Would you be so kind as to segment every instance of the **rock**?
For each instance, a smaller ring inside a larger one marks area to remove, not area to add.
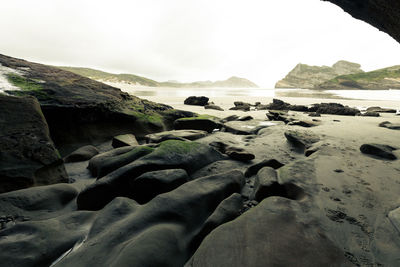
[[[91,145],[87,145],[76,150],[64,158],[64,162],[77,162],[89,160],[99,153],[98,149],[95,147]]]
[[[230,115],[232,116],[229,116],[225,118],[224,118],[220,121],[223,123],[231,121],[235,121],[238,120],[239,116],[235,115]]]
[[[209,145],[218,151],[230,157],[231,159],[246,162],[254,159],[255,155],[247,151],[243,148],[230,145],[223,142],[218,141],[214,141],[210,143],[209,144]]]
[[[245,149],[241,148],[234,147],[230,146],[231,147],[226,148],[225,153],[227,155],[231,158],[235,160],[246,162],[254,159],[255,157],[255,155],[246,151]]]
[[[293,111],[304,112],[308,112],[309,108],[307,106],[301,105],[290,105],[289,108],[289,110]]]
[[[53,184],[56,183],[65,183],[69,181],[63,162],[50,137],[48,126],[40,108],[38,101],[32,97],[13,97],[0,94],[0,193],[16,190],[33,186]]]
[[[185,98],[184,104],[189,105],[193,105],[204,106],[208,103],[209,99],[208,97],[202,96],[191,96],[186,99]]]
[[[289,108],[290,104],[278,99],[273,99],[273,102],[267,105],[268,109],[275,110],[289,110]]]
[[[400,233],[400,208],[397,208],[397,209],[390,211],[388,217],[391,222],[398,232]]]
[[[271,186],[272,186],[277,183],[277,173],[274,168],[270,167],[262,167],[258,172],[256,176],[253,193],[252,194],[251,199],[253,199],[259,202],[265,198],[272,195],[270,191],[271,191]]]
[[[319,137],[313,133],[309,131],[288,130],[284,132],[284,134],[288,141],[294,145],[299,147],[303,149],[307,149],[311,147],[316,142],[320,141]]]
[[[219,106],[218,106],[214,104],[208,104],[203,107],[206,109],[212,109],[222,111],[224,111],[224,109]]]
[[[184,118],[176,120],[174,123],[174,128],[177,130],[191,129],[194,130],[201,130],[206,131],[210,133],[215,129],[219,129],[221,127],[220,124],[215,118],[211,117],[204,116],[200,116],[198,117],[188,118]]]
[[[235,106],[237,107],[233,107],[228,110],[237,110],[246,111],[244,112],[250,111],[250,106]]]
[[[360,151],[365,154],[368,154],[373,155],[377,157],[392,160],[396,160],[397,158],[392,152],[392,151],[398,149],[393,147],[392,146],[380,144],[364,144],[360,147]]]
[[[247,121],[255,119],[251,116],[242,116],[237,119],[239,121]]]
[[[286,124],[295,119],[289,118],[288,117],[288,113],[286,112],[279,111],[275,111],[269,110],[269,111],[266,115],[269,120],[272,121],[282,121]]]
[[[132,191],[132,195],[134,200],[141,204],[146,203],[152,199],[156,196],[163,193],[171,191],[189,180],[189,178],[185,170],[181,169],[169,169],[165,170],[147,172],[141,175],[134,180],[131,185]]]
[[[38,99],[50,130],[52,139],[62,155],[66,155],[84,145],[93,144],[100,144],[109,140],[116,135],[130,133],[137,135],[143,135],[157,131],[162,131],[170,122],[169,117],[179,117],[180,113],[168,106],[141,99],[123,92],[119,89],[91,79],[54,67],[0,55],[0,65],[19,71],[10,76],[11,83],[21,86],[28,85],[22,90],[13,90],[6,93],[17,95],[31,95]]]
[[[139,145],[137,141],[135,136],[132,134],[126,134],[124,135],[119,135],[114,137],[112,141],[112,146],[115,148],[117,148],[125,146],[135,146]]]
[[[362,116],[367,117],[380,117],[380,114],[378,112],[372,111],[368,111],[364,113],[359,114]]]
[[[276,83],[275,88],[291,88],[314,89],[318,89],[322,83],[326,82],[338,76],[347,74],[360,73],[364,72],[360,69],[361,65],[359,64],[341,60],[331,66],[312,66],[305,64],[301,64],[296,65],[294,69],[290,71],[286,77]]]
[[[78,195],[77,202],[79,209],[92,210],[99,210],[116,197],[121,196],[125,196],[132,197],[130,184],[139,176],[146,172],[174,168],[184,169],[189,175],[201,168],[213,162],[227,158],[209,146],[194,142],[186,141],[169,140],[161,143],[153,152],[118,169],[110,173],[89,186]]]
[[[277,99],[273,99],[273,102],[267,105],[266,104],[267,109],[274,110],[289,110],[296,111],[307,112],[308,111],[308,107],[303,105],[292,105],[281,100]]]
[[[250,111],[250,109],[251,105],[249,103],[245,103],[240,101],[235,101],[237,102],[234,102],[235,107],[230,108],[230,110],[235,110]]]
[[[396,109],[392,109],[377,107],[369,107],[368,109],[367,107],[367,112],[384,113],[396,113]]]
[[[221,160],[212,163],[200,169],[191,175],[191,179],[195,179],[206,176],[218,174],[235,170],[245,171],[248,165],[239,161],[229,160]]]
[[[250,135],[257,134],[259,130],[271,126],[271,124],[261,121],[256,120],[252,120],[250,121],[233,121],[227,122],[223,124],[222,131],[224,131],[232,133],[238,135]]]
[[[271,160],[264,160],[253,165],[249,167],[248,168],[245,173],[245,177],[250,177],[258,173],[260,169],[264,168],[265,167],[270,167],[274,169],[278,169],[284,166],[284,164],[283,164],[278,161],[274,159],[269,159]]]
[[[115,155],[114,153],[107,154],[105,155],[101,154],[89,161],[89,165],[88,168],[91,172],[93,176],[100,178],[115,170],[128,164],[142,157],[151,153],[155,149],[145,146],[138,146],[126,152]]]
[[[217,228],[206,237],[190,260],[186,263],[185,267],[217,266],[221,267],[246,266],[296,266],[300,267],[317,266],[349,266],[350,264],[344,256],[344,252],[336,246],[334,242],[328,238],[324,229],[314,222],[319,219],[306,211],[302,210],[302,206],[294,201],[278,197],[271,197],[252,208],[236,219]]]
[[[159,143],[163,141],[170,140],[180,140],[184,141],[184,139],[193,141],[194,140],[207,136],[207,132],[206,131],[196,130],[173,130],[171,131],[166,131],[158,133],[150,134],[149,134],[145,136],[147,143]]]
[[[296,120],[290,122],[289,121],[288,125],[295,125],[309,128],[310,127],[314,127],[320,125],[310,121]]]
[[[313,104],[309,109],[310,112],[315,112],[321,114],[328,114],[341,115],[354,116],[360,112],[359,110],[355,108],[351,108],[347,106],[343,106],[342,104],[336,103],[322,103],[320,104]]]
[[[321,114],[320,114],[316,112],[310,112],[308,116],[313,117],[321,117]]]
[[[238,217],[243,206],[243,201],[242,196],[238,193],[234,193],[229,197],[222,201],[220,204],[212,214],[206,221],[201,231],[197,235],[194,242],[193,246],[198,247],[203,239],[213,230],[218,227],[218,226],[233,220]]]
[[[394,124],[388,121],[385,121],[381,123],[380,122],[379,126],[382,127],[394,130],[400,130],[400,124]]]
[[[305,148],[304,155],[307,157],[311,156],[313,154],[319,150],[322,146],[326,146],[326,144],[322,144],[321,142],[318,142],[311,145],[311,146],[306,149]]]
[[[43,216],[34,217],[30,220],[19,222],[0,231],[0,260],[3,266],[51,266],[54,262],[54,266],[183,266],[197,248],[197,244],[201,243],[202,237],[215,228],[235,217],[240,201],[237,195],[244,183],[244,175],[236,170],[222,175],[205,177],[186,183],[172,191],[158,196],[144,205],[140,205],[133,200],[126,198],[115,198],[103,209],[97,212],[72,210],[67,206],[74,205],[73,191],[67,198],[65,193],[56,195],[52,194],[52,198],[43,198],[41,205],[30,206],[30,210],[36,210],[33,214],[44,213]],[[64,209],[64,214],[60,215],[54,210],[57,205],[56,199],[61,199],[62,206],[57,209]],[[22,194],[14,199],[18,206],[23,203],[17,201]],[[48,211],[47,206],[53,207]]]

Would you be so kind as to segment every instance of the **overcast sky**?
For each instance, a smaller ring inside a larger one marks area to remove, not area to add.
[[[400,45],[389,36],[363,22],[354,19],[335,5],[317,0],[281,0],[277,1],[255,0],[117,0],[110,1],[89,0],[10,0],[1,2],[0,31],[0,53],[33,61],[49,64],[90,67],[117,73],[123,72],[137,74],[160,81],[171,80],[187,81],[204,80],[222,80],[234,75],[247,78],[264,87],[273,87],[276,81],[282,78],[299,62],[315,65],[331,65],[341,59],[361,63],[363,70],[368,70],[400,64]]]

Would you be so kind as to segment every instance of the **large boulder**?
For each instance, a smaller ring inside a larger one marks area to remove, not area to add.
[[[165,130],[175,119],[189,115],[172,109],[172,107],[141,99],[123,92],[119,89],[55,67],[35,63],[2,55],[0,55],[0,64],[6,68],[10,69],[10,72],[5,74],[9,82],[19,89],[5,92],[14,95],[31,95],[38,99],[49,127],[52,139],[62,155],[66,155],[80,147],[90,144],[96,145],[109,140],[115,135],[131,133],[141,136],[152,132]]]
[[[49,130],[38,101],[32,97],[16,97],[0,95],[0,193],[40,185],[45,185],[65,182],[69,181],[63,162],[50,137]]]
[[[202,96],[191,96],[186,99],[185,98],[184,104],[189,105],[193,105],[204,106],[208,103],[209,99],[208,97]]]
[[[250,266],[254,267],[263,266],[296,266],[300,267],[319,266],[349,266],[349,263],[344,256],[344,252],[331,241],[326,232],[318,224],[314,223],[316,219],[294,201],[277,197],[273,197],[265,200],[236,219],[217,228],[207,236],[191,259],[186,263],[185,267],[216,266],[223,267]]]

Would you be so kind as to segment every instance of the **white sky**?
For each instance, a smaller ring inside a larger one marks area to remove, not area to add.
[[[0,53],[33,61],[49,64],[90,67],[117,73],[121,72],[137,74],[160,81],[171,80],[187,81],[206,80],[222,80],[234,75],[247,78],[264,87],[273,87],[276,81],[282,78],[299,62],[315,65],[331,65],[341,59],[360,63],[365,71],[400,64],[400,45],[388,35],[363,22],[354,19],[335,5],[317,0],[281,0],[277,1],[259,0],[117,0],[110,1],[94,0],[35,0],[10,0],[1,2],[0,31]]]

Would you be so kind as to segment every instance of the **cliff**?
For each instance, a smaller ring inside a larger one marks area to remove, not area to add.
[[[361,67],[359,64],[346,61],[339,61],[331,67],[327,66],[312,66],[304,64],[298,64],[285,78],[281,80],[276,83],[275,88],[294,88],[313,89],[317,87],[322,83],[330,80],[338,76],[343,75],[364,72],[359,68]]]

